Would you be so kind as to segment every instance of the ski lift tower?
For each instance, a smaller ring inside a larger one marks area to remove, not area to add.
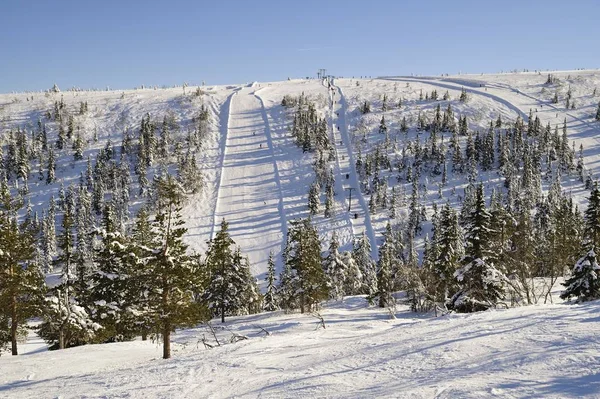
[[[319,69],[317,73],[318,80],[319,79],[324,79],[326,76],[326,69]]]

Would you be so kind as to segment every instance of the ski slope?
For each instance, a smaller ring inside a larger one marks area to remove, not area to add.
[[[174,336],[173,359],[161,361],[161,347],[155,343],[140,341],[78,347],[61,351],[39,352],[35,343],[23,348],[32,352],[16,357],[4,356],[0,358],[0,398],[77,398],[81,397],[176,398],[375,398],[596,398],[600,397],[600,338],[597,333],[600,326],[599,301],[578,305],[539,305],[465,315],[449,315],[437,318],[412,313],[402,306],[396,313],[397,319],[391,320],[386,309],[367,308],[364,297],[349,297],[343,302],[328,304],[322,311],[326,328],[318,328],[318,320],[310,315],[271,313],[232,318],[223,326],[214,324],[221,346],[217,346],[207,327],[180,331]],[[246,336],[247,340],[229,344],[233,332]],[[215,347],[207,350],[199,340],[204,336]],[[267,336],[261,328],[272,334]]]
[[[256,265],[253,272],[263,273],[267,270],[258,266],[265,266],[270,252],[277,254],[281,252],[286,226],[286,219],[283,210],[278,176],[275,172],[272,149],[268,139],[268,128],[265,123],[261,102],[254,94],[254,89],[250,87],[236,92],[232,98],[229,110],[226,140],[216,210],[214,215],[216,229],[224,218],[229,224],[229,230],[232,238],[248,256],[252,265]]]

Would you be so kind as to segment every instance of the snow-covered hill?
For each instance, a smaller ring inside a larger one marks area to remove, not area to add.
[[[0,398],[27,398],[125,397],[134,398],[284,398],[301,397],[324,398],[361,398],[384,397],[419,398],[600,398],[600,375],[597,367],[600,357],[598,301],[580,305],[544,305],[492,311],[472,315],[420,316],[400,307],[395,320],[390,319],[387,309],[366,308],[363,297],[349,297],[342,303],[329,304],[322,312],[326,329],[319,328],[319,320],[310,315],[274,313],[234,318],[223,325],[215,323],[215,328],[222,346],[217,346],[211,332],[205,327],[177,332],[174,341],[174,359],[161,360],[161,347],[155,343],[140,341],[79,347],[61,351],[39,352],[35,342],[24,348],[28,352],[20,357],[0,357]],[[247,336],[247,340],[229,343],[233,334]],[[203,337],[215,347],[207,350],[201,341]]]
[[[81,131],[86,142],[83,161],[73,161],[71,149],[60,152],[58,160],[56,182],[49,185],[38,179],[32,167],[29,189],[32,209],[40,214],[48,205],[49,195],[58,196],[60,185],[76,184],[85,167],[88,155],[92,160],[109,139],[118,147],[125,131],[135,134],[139,129],[141,119],[148,113],[157,124],[167,115],[178,123],[177,135],[184,137],[194,128],[194,119],[203,105],[210,111],[210,134],[203,144],[197,160],[204,175],[205,189],[189,198],[184,214],[189,231],[186,239],[193,250],[203,251],[223,216],[230,222],[232,237],[251,258],[254,275],[263,278],[269,251],[273,251],[278,260],[284,244],[287,223],[294,218],[307,216],[307,191],[314,179],[312,167],[313,157],[296,146],[289,133],[291,114],[279,104],[285,95],[297,96],[303,93],[316,104],[318,113],[329,121],[331,139],[335,145],[336,160],[331,165],[336,180],[334,217],[328,219],[318,216],[313,218],[325,245],[333,230],[337,232],[342,249],[350,249],[355,237],[364,231],[374,243],[389,219],[386,212],[370,213],[367,205],[369,198],[364,191],[354,189],[351,209],[348,213],[348,188],[358,188],[359,182],[355,167],[358,147],[366,154],[373,151],[383,138],[376,133],[381,117],[385,116],[396,151],[390,155],[393,163],[399,158],[403,137],[399,130],[402,118],[406,118],[410,128],[407,140],[416,137],[414,126],[419,114],[431,114],[439,103],[443,109],[450,103],[456,114],[469,116],[469,129],[484,131],[500,116],[504,122],[513,122],[519,115],[526,120],[531,110],[544,127],[548,121],[553,127],[567,119],[569,140],[578,148],[583,143],[586,167],[592,176],[598,176],[600,152],[599,144],[600,124],[593,120],[600,94],[593,95],[594,90],[600,87],[600,71],[552,72],[556,84],[546,85],[547,73],[519,73],[492,75],[469,75],[434,77],[385,77],[373,79],[335,79],[331,88],[320,80],[295,80],[247,85],[110,91],[70,91],[59,93],[21,93],[0,95],[0,131],[5,135],[18,127],[33,134],[40,119],[47,125],[49,143],[56,139],[59,124],[43,119],[61,97],[75,118],[76,129]],[[440,191],[437,179],[430,179],[423,197],[429,213],[434,202],[441,204],[448,201],[459,207],[461,188],[466,185],[465,176],[450,174],[448,183]],[[583,204],[587,192],[575,178],[563,177],[563,189],[572,195],[576,203]],[[447,91],[451,100],[423,101],[418,97],[437,89],[440,97]],[[396,183],[394,173],[387,173],[388,185],[410,194],[410,183]],[[489,191],[498,183],[498,175],[494,172],[480,174]],[[137,196],[135,178],[132,188],[131,216],[144,199]],[[564,95],[570,87],[576,109],[564,109]],[[357,109],[365,99],[372,104],[373,112],[363,116]],[[463,87],[469,93],[469,102],[457,101]],[[89,111],[79,116],[77,111],[82,102],[88,103]],[[367,132],[368,144],[360,144],[359,136]],[[387,112],[381,109],[384,94],[389,104]],[[550,104],[555,92],[561,100],[558,104]]]

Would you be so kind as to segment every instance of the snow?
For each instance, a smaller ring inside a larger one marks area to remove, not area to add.
[[[341,302],[330,302],[321,312],[326,328],[319,328],[319,320],[311,315],[272,313],[233,318],[225,324],[213,324],[221,345],[207,350],[200,340],[204,336],[209,344],[217,345],[206,326],[175,333],[172,360],[161,360],[161,347],[155,343],[139,341],[79,347],[60,351],[40,352],[39,344],[33,342],[22,347],[30,353],[16,357],[4,356],[0,358],[0,396],[13,398],[78,397],[184,398],[189,397],[262,397],[266,398],[321,397],[335,398],[350,397],[472,398],[493,397],[504,398],[527,397],[562,398],[600,397],[600,377],[597,366],[600,356],[598,301],[579,305],[541,305],[463,315],[452,314],[439,317],[413,314],[403,307],[398,307],[395,319],[390,319],[387,309],[367,308],[364,297],[350,297]],[[233,333],[249,338],[230,344]],[[260,328],[267,330],[272,335],[267,336]]]
[[[203,336],[214,345],[211,333],[204,326],[175,333],[173,360],[162,361],[159,344],[140,341],[90,346],[49,353],[34,335],[20,347],[21,357],[0,356],[0,397],[20,398],[41,397],[411,397],[469,398],[492,397],[600,397],[600,377],[596,368],[600,360],[598,302],[573,305],[540,305],[468,315],[416,315],[401,307],[392,321],[387,311],[365,307],[365,299],[356,297],[328,305],[322,312],[327,328],[317,329],[317,319],[308,315],[274,313],[232,318],[224,326],[250,339],[206,350],[200,340]],[[173,134],[185,134],[203,104],[210,112],[210,127],[198,161],[205,180],[205,189],[189,198],[182,213],[189,233],[184,237],[192,250],[205,251],[207,241],[215,234],[223,217],[229,222],[232,237],[250,259],[253,274],[262,280],[266,272],[269,250],[274,252],[278,271],[289,220],[308,216],[307,191],[314,178],[312,153],[302,153],[289,133],[290,111],[279,105],[284,95],[306,95],[327,120],[338,159],[331,164],[336,179],[334,216],[329,220],[318,214],[313,218],[325,250],[332,233],[337,232],[341,251],[350,250],[353,240],[363,232],[371,239],[373,257],[390,215],[385,211],[369,214],[367,194],[354,189],[348,214],[347,189],[360,187],[355,165],[359,129],[369,131],[362,155],[372,151],[383,136],[375,133],[383,114],[391,137],[397,137],[401,118],[405,115],[411,127],[420,111],[430,113],[439,102],[417,100],[420,92],[449,92],[454,115],[468,115],[470,129],[484,131],[500,115],[505,123],[521,117],[527,120],[530,110],[553,127],[567,119],[569,139],[584,146],[585,166],[595,178],[600,174],[600,125],[593,119],[600,96],[591,96],[594,88],[600,89],[600,71],[553,72],[559,83],[546,85],[547,72],[431,77],[385,77],[373,79],[333,79],[333,91],[322,81],[305,79],[245,85],[200,87],[202,94],[196,97],[192,87],[143,90],[0,94],[0,131],[20,126],[33,131],[39,117],[62,97],[71,110],[82,101],[89,102],[89,113],[76,117],[87,143],[84,161],[73,161],[71,149],[58,154],[56,183],[49,185],[37,180],[33,168],[29,194],[34,212],[46,208],[51,194],[56,198],[61,184],[76,183],[89,155],[93,157],[110,139],[118,146],[123,130],[138,131],[141,118],[148,112],[156,122],[172,111],[182,128]],[[421,195],[430,215],[432,203],[448,202],[455,208],[461,201],[456,189],[465,188],[466,177],[450,173],[440,199],[436,182],[428,183]],[[582,209],[589,193],[574,176],[563,176],[562,187]],[[488,194],[500,180],[495,171],[479,173]],[[392,104],[402,98],[403,108],[380,111],[383,92]],[[410,184],[396,182],[393,172],[384,176],[399,192],[410,193]],[[564,96],[570,86],[577,108],[564,110]],[[372,103],[372,113],[363,116],[356,109],[365,99]],[[427,221],[416,245],[421,248],[431,225]],[[221,342],[228,342],[232,334],[216,325]],[[470,97],[465,104],[456,100],[463,87]],[[51,285],[58,283],[59,272],[47,276]],[[145,199],[132,196],[134,211]],[[397,213],[406,216],[406,204],[401,204]],[[560,104],[550,104],[556,90]],[[413,141],[416,135],[413,128],[407,136]],[[55,129],[49,135],[49,142],[54,143]],[[92,140],[94,130],[98,132],[98,143]],[[273,333],[267,337],[258,325]]]

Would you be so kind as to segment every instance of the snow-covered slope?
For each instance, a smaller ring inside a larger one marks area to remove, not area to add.
[[[520,116],[527,120],[530,110],[541,119],[542,127],[549,121],[553,127],[567,119],[569,138],[577,149],[583,143],[586,169],[595,177],[600,170],[600,126],[593,118],[600,94],[593,96],[594,89],[600,89],[600,72],[596,71],[553,72],[558,83],[546,85],[547,73],[517,73],[493,75],[466,75],[435,77],[385,77],[374,79],[335,79],[332,89],[319,80],[295,80],[237,86],[200,87],[198,96],[194,88],[143,89],[120,91],[83,91],[56,93],[24,93],[0,95],[0,132],[19,127],[34,132],[38,120],[62,98],[75,116],[75,122],[87,141],[84,161],[73,161],[70,149],[59,154],[56,183],[49,185],[38,179],[33,168],[30,183],[30,194],[33,210],[39,212],[47,206],[50,194],[57,197],[60,185],[76,184],[89,156],[93,158],[109,139],[119,146],[124,131],[137,132],[142,117],[148,113],[159,123],[165,115],[171,115],[179,124],[179,135],[183,137],[193,128],[194,118],[203,104],[210,111],[210,133],[197,159],[205,177],[206,189],[187,200],[184,215],[189,232],[186,239],[193,250],[203,251],[224,216],[229,222],[233,237],[244,253],[250,256],[254,274],[262,279],[269,251],[274,251],[279,267],[288,222],[292,219],[307,216],[307,191],[314,178],[312,153],[302,153],[289,133],[292,112],[279,105],[285,95],[297,96],[303,93],[316,104],[318,113],[327,119],[332,142],[335,146],[336,160],[330,164],[336,182],[334,216],[328,220],[319,215],[313,218],[325,247],[332,232],[337,231],[342,250],[350,249],[355,237],[364,231],[375,245],[388,220],[387,212],[368,213],[368,195],[358,190],[359,180],[355,169],[358,130],[367,131],[368,143],[361,148],[367,154],[383,139],[376,133],[381,116],[385,115],[395,149],[390,155],[392,163],[398,159],[403,138],[399,131],[400,121],[405,116],[411,128],[407,138],[412,139],[416,134],[412,128],[419,113],[432,113],[437,104],[452,106],[456,115],[469,116],[469,129],[486,131],[490,121],[500,117],[507,123]],[[465,176],[450,173],[448,183],[440,189],[438,179],[430,179],[422,199],[430,213],[432,204],[447,202],[459,207],[461,190],[466,184]],[[578,204],[584,205],[587,193],[576,178],[564,176],[562,184]],[[451,101],[421,101],[418,95],[435,90],[441,95],[447,90]],[[410,184],[396,182],[395,174],[391,171],[385,175],[389,185],[410,194]],[[499,181],[498,173],[480,174],[489,192]],[[564,109],[564,96],[570,87],[577,109]],[[373,111],[363,117],[357,108],[365,99],[372,103]],[[49,142],[54,143],[57,129],[56,122],[48,122]],[[465,104],[456,100],[463,86],[471,97]],[[132,187],[132,213],[144,199],[135,196],[136,188]],[[88,102],[90,111],[83,115],[77,115],[80,102]],[[384,93],[391,105],[385,113],[380,109]],[[559,94],[560,104],[549,104],[555,92]],[[348,188],[354,188],[352,202],[348,204]],[[402,99],[402,108],[394,107]]]
[[[222,346],[207,350],[200,341],[204,336],[212,346],[216,342],[206,327],[177,332],[173,360],[160,360],[161,349],[156,343],[140,341],[79,347],[61,351],[25,354],[20,357],[0,357],[0,397],[23,398],[127,397],[132,398],[215,398],[237,397],[286,398],[298,397],[357,398],[388,397],[415,398],[600,398],[600,375],[597,367],[600,357],[598,302],[570,306],[560,305],[533,306],[465,315],[449,315],[436,318],[418,316],[402,308],[394,321],[390,319],[387,310],[366,307],[363,297],[349,297],[343,303],[331,304],[322,311],[326,328],[319,328],[319,321],[311,315],[275,313],[233,318],[223,326],[214,324]],[[249,339],[230,344],[232,333],[243,335]],[[261,328],[272,334],[267,337]]]

